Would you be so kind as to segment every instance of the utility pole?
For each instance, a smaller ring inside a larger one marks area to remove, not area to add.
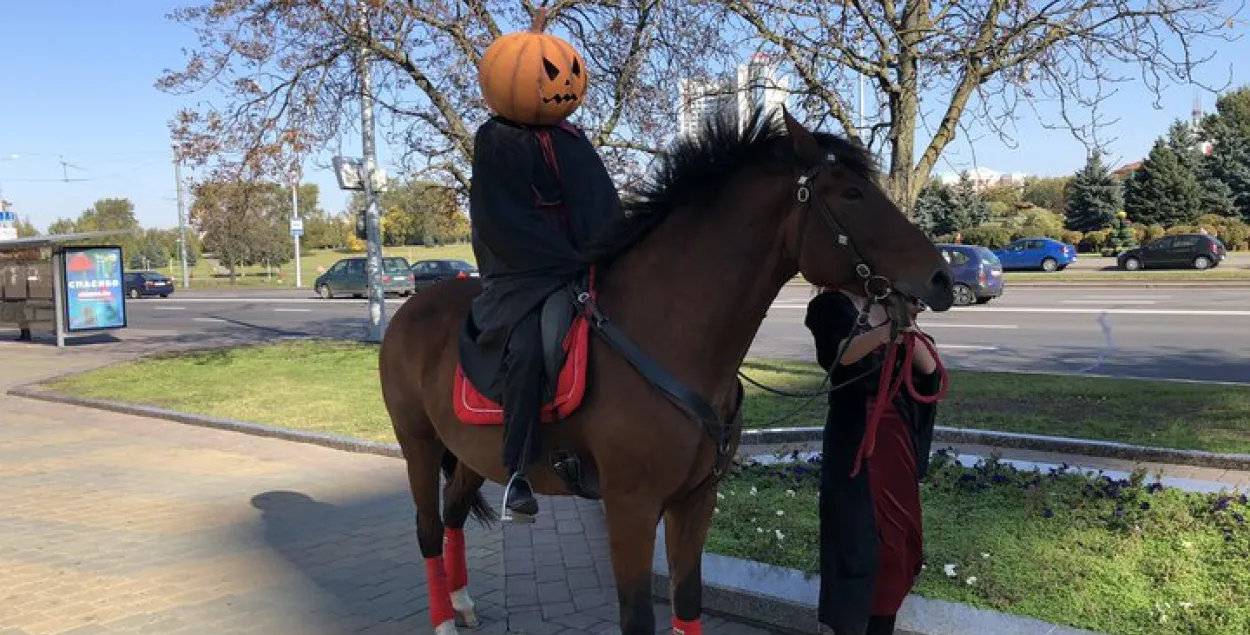
[[[375,131],[373,112],[372,82],[368,47],[362,41],[358,59],[361,82],[362,138],[364,171],[363,178],[363,187],[366,197],[367,264],[369,309],[369,320],[368,341],[380,343],[386,330],[385,298],[381,280],[382,272],[381,232],[379,206],[373,182],[376,164]],[[367,2],[359,2],[358,26],[362,34],[368,32]]]
[[[302,283],[301,247],[302,229],[302,220],[298,225],[298,232],[296,220],[300,220],[298,205],[298,189],[299,183],[298,174],[298,170],[294,171],[295,176],[292,180],[292,186],[291,195],[292,199],[291,232],[294,243],[295,283],[295,288],[302,288]]]
[[[173,148],[174,156],[174,166],[176,185],[176,192],[179,226],[179,251],[181,263],[182,279],[183,290],[189,288],[188,260],[187,251],[186,222],[186,216],[184,202],[183,181],[181,175],[181,158],[176,144]]]

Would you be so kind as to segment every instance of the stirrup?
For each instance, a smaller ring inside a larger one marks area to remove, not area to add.
[[[526,514],[512,512],[507,506],[508,496],[517,477],[523,473],[519,470],[511,475],[505,485],[502,498],[500,510],[500,518],[503,523],[532,524],[536,520],[535,516]]]

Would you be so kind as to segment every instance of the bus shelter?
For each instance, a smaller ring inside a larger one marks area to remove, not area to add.
[[[32,340],[35,333],[53,334],[58,348],[65,346],[66,338],[122,329],[127,326],[124,286],[124,262],[121,248],[102,241],[128,232],[106,231],[31,237],[12,240],[0,240],[0,328],[16,328],[20,340]]]

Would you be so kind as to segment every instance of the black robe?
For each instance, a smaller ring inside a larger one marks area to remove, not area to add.
[[[876,366],[876,370],[862,379],[831,393],[828,398],[829,410],[823,436],[820,515],[821,521],[820,555],[821,583],[818,614],[820,621],[841,633],[863,634],[869,616],[879,555],[873,503],[866,468],[853,478],[849,477],[867,425],[867,399],[875,395],[880,381],[884,353],[879,349],[848,366],[840,366],[831,372],[831,385],[837,386]],[[854,328],[858,311],[849,298],[836,290],[819,294],[809,302],[805,323],[814,336],[819,365],[827,370],[834,361],[839,344]],[[935,405],[921,403],[911,398],[904,387],[894,402],[903,418],[909,421],[918,474],[922,479],[928,470],[936,410]],[[916,392],[926,395],[937,394],[939,378],[935,373],[927,376],[916,375]],[[900,368],[903,356],[900,349],[896,363],[897,373],[909,370]]]
[[[481,385],[482,378],[496,377],[503,346],[510,329],[521,317],[537,308],[545,298],[588,270],[581,252],[606,225],[623,214],[619,195],[598,153],[581,131],[567,122],[554,126],[524,126],[496,116],[484,123],[475,134],[470,201],[472,245],[484,288],[472,303],[471,318],[461,338],[462,363],[468,376],[486,395],[497,398],[497,388]]]

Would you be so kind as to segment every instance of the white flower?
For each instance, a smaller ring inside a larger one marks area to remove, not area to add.
[[[1179,602],[1179,607],[1183,609],[1188,609],[1193,607],[1193,604],[1189,602],[1181,602],[1180,604]]]
[[[725,499],[725,495],[721,492],[717,492],[717,499],[719,500],[723,500]]]
[[[974,576],[966,579],[966,581],[965,581],[968,586],[972,586],[976,584],[977,580],[978,579]]]
[[[990,554],[988,553],[983,552],[981,555],[983,559],[988,559],[990,558]]]
[[[778,530],[774,530],[775,535],[778,541],[785,539],[785,535],[782,531]]]
[[[953,578],[957,576],[956,564],[948,564],[944,565],[944,574],[949,578]]]
[[[754,496],[757,495],[758,491],[756,487],[752,486],[750,490],[750,495]]]
[[[714,514],[719,514],[719,507],[715,507],[714,510]]]
[[[779,510],[776,511],[776,515],[779,517],[781,517],[785,515],[785,513],[784,511],[779,509]]]
[[[762,528],[758,527],[756,527],[757,534],[758,533],[764,533],[764,531]]]
[[[787,489],[785,494],[789,497],[793,498],[797,495],[795,491],[791,489]]]

